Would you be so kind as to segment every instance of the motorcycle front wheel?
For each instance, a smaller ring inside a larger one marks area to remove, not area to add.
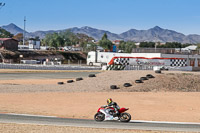
[[[124,113],[120,114],[119,118],[121,122],[129,122],[131,119],[131,115],[128,113]]]
[[[104,114],[100,112],[96,113],[94,116],[94,120],[98,122],[104,121],[105,117],[105,114]]]

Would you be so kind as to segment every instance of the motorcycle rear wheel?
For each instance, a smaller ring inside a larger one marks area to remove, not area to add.
[[[131,115],[128,113],[124,113],[120,114],[119,118],[121,122],[129,122],[131,119]]]
[[[98,122],[104,121],[105,117],[105,114],[104,114],[100,112],[96,113],[94,116],[94,120]]]

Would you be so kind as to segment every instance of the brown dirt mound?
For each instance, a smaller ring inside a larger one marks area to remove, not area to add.
[[[84,80],[76,82],[69,84],[66,83],[67,79],[65,80],[55,80],[51,79],[51,80],[46,79],[43,83],[41,79],[26,80],[24,79],[18,80],[4,80],[0,82],[0,93],[13,92],[13,93],[28,92],[114,92],[170,92],[200,92],[200,73],[190,72],[186,72],[166,71],[161,74],[157,74],[153,71],[106,71],[95,75],[97,76],[93,78],[88,77],[84,77]],[[151,74],[156,77],[151,79],[143,81],[145,83],[135,83],[135,80],[139,79],[147,75],[147,74]],[[109,88],[112,85],[116,85],[121,89],[114,90]],[[133,85],[130,87],[123,87],[124,83],[130,83]],[[57,86],[57,82],[65,82],[66,84]]]
[[[162,91],[167,92],[165,91],[172,92],[200,92],[200,75],[191,73],[179,73],[167,72],[167,73],[156,75],[155,78],[144,81],[144,83],[140,84],[136,84],[132,82],[135,85],[131,86],[133,87],[125,88],[123,86],[122,91],[145,92],[158,92]]]

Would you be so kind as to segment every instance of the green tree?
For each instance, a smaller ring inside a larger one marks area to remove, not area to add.
[[[130,41],[126,42],[124,41],[120,41],[119,47],[117,47],[121,50],[122,50],[127,53],[131,53],[133,48],[137,48],[136,47],[135,43]]]
[[[96,49],[97,45],[93,43],[91,43],[86,45],[91,45],[86,47],[87,51],[96,51]]]
[[[144,48],[154,48],[155,47],[155,43],[153,42],[141,42],[139,46],[139,47]]]
[[[88,42],[92,40],[94,40],[94,39],[86,35],[82,34],[75,34],[70,31],[71,30],[66,30],[66,31],[58,33],[47,34],[43,40],[42,38],[42,45],[54,47],[58,48],[56,47],[70,46],[74,45],[79,44],[84,48],[86,49],[87,47]]]
[[[73,33],[69,30],[64,31],[66,32],[61,32],[59,35],[62,39],[63,37],[64,43],[65,46],[69,46],[77,44],[79,41],[78,37]]]
[[[120,41],[120,43],[118,49],[121,50],[125,51],[126,46],[126,42],[124,41]]]
[[[109,39],[108,41],[107,35],[105,32],[102,38],[99,42],[99,45],[105,49],[111,50],[109,49],[111,49],[113,44],[112,43]]]
[[[164,45],[159,45],[156,47],[161,48],[183,48],[182,44],[177,42],[166,42],[166,44]]]
[[[0,38],[12,38],[13,36],[14,35],[0,27]]]
[[[54,33],[52,34],[48,34],[46,35],[44,41],[43,39],[43,43],[47,46],[49,46],[57,48],[61,46],[64,46],[64,40],[61,36],[60,37],[58,33]]]
[[[130,42],[130,41],[126,43],[125,52],[130,53],[131,53],[133,48],[136,48],[136,46],[134,42]]]
[[[102,40],[108,40],[107,34],[105,32],[102,38]]]

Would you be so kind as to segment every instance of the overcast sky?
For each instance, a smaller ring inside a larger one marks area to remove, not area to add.
[[[5,25],[12,23],[16,24],[22,28],[24,16],[26,16],[27,20],[27,31],[48,30],[56,30],[69,28],[74,27],[78,27],[89,26],[94,28],[108,30],[114,33],[121,33],[131,29],[145,30],[151,28],[155,26],[160,26],[161,28],[174,30],[186,34],[200,34],[200,0],[0,0],[0,2],[7,3],[4,7],[0,9],[0,26]]]

